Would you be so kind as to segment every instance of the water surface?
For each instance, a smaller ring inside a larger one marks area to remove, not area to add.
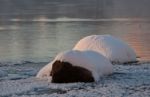
[[[150,46],[149,41],[150,43],[150,23],[147,19],[147,21],[142,20],[122,19],[109,19],[93,21],[91,20],[71,19],[67,19],[67,21],[64,20],[60,21],[52,20],[54,21],[41,21],[43,20],[37,21],[26,20],[3,22],[1,22],[0,27],[0,62],[20,62],[24,61],[43,62],[47,62],[51,60],[55,57],[57,53],[61,51],[68,50],[72,49],[77,42],[78,41],[82,38],[89,35],[96,34],[110,34],[120,38],[124,40],[130,45],[134,48],[137,54],[140,59],[145,60],[150,60]]]

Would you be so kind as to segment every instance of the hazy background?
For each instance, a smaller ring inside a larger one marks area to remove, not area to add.
[[[48,18],[68,17],[71,18],[130,18],[128,17],[137,18],[149,18],[150,16],[150,0],[0,0],[0,19],[2,20],[6,20],[11,17],[12,18],[27,18],[25,19],[31,18],[35,18],[39,16],[44,16]]]

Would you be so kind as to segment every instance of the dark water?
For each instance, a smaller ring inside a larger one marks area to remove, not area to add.
[[[46,62],[50,61],[54,57],[61,51],[72,49],[78,40],[79,40],[83,37],[93,34],[110,34],[118,37],[126,41],[134,48],[138,56],[141,60],[145,60],[150,61],[150,24],[149,20],[139,19],[134,20],[132,19],[106,19],[96,20],[72,19],[63,18],[58,20],[46,20],[41,19],[38,21],[31,21],[19,20],[15,21],[3,22],[0,25],[0,62],[20,62],[25,61],[42,62]]]

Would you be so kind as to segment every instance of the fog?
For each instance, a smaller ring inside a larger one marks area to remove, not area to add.
[[[26,18],[32,18],[43,15],[49,18],[65,17],[76,18],[130,18],[128,17],[135,18],[148,18],[150,15],[150,10],[149,12],[150,6],[150,0],[0,0],[0,19],[15,18],[19,17]]]

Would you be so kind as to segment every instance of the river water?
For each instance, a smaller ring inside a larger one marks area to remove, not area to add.
[[[128,18],[124,19],[99,19],[95,20],[89,19],[66,18],[50,19],[46,19],[41,17],[40,19],[29,20],[19,19],[10,19],[9,21],[0,23],[0,61],[1,63],[5,62],[12,63],[28,61],[33,62],[48,62],[52,60],[59,52],[72,49],[77,42],[82,38],[89,35],[96,34],[110,34],[122,39],[123,40],[133,47],[137,54],[140,60],[144,60],[149,61],[150,59],[150,21],[145,19],[132,19]]]

